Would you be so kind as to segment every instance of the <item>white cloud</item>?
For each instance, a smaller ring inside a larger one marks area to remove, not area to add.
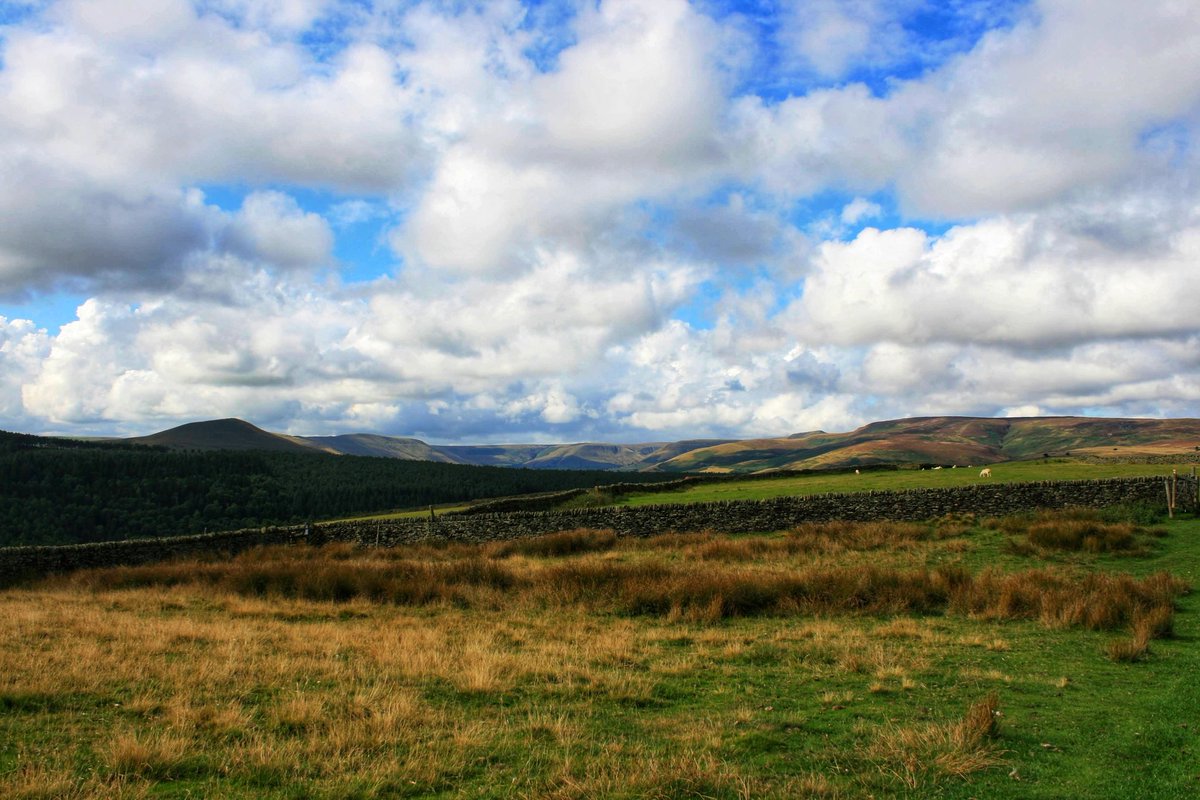
[[[301,433],[368,428],[456,439],[749,435],[847,427],[874,418],[919,413],[1197,412],[1196,282],[1200,221],[1193,142],[1200,119],[1200,11],[1193,4],[1107,0],[1040,0],[948,61],[958,42],[917,42],[898,23],[918,6],[862,0],[792,4],[774,21],[794,60],[759,84],[737,71],[767,62],[729,47],[749,43],[746,20],[718,23],[684,0],[613,0],[572,5],[572,19],[541,28],[548,13],[516,2],[356,4],[303,0],[164,1],[134,14],[128,2],[57,2],[6,28],[0,97],[0,296],[19,299],[64,286],[92,297],[56,336],[20,320],[0,323],[0,414],[49,426],[144,430],[148,421],[236,415]],[[319,268],[375,235],[399,255],[394,274],[349,286]],[[848,232],[883,219],[882,205],[902,215],[958,223],[939,236],[916,226]],[[842,81],[862,67],[881,78],[870,86]],[[886,68],[904,61],[906,78],[886,78]]]
[[[29,413],[56,423],[94,423],[109,418],[113,386],[127,373],[144,367],[144,357],[127,346],[136,326],[133,313],[129,308],[89,300],[78,308],[76,321],[64,325],[52,344],[34,380],[23,385],[23,403]]]
[[[326,264],[330,260],[333,244],[333,234],[326,220],[317,214],[303,211],[292,197],[276,191],[253,192],[245,198],[241,209],[227,234],[232,245],[246,254],[283,267],[312,267]]]
[[[857,197],[844,206],[840,214],[841,222],[848,225],[853,225],[865,219],[877,218],[883,212],[880,205],[861,197]]]
[[[1181,335],[1195,329],[1193,310],[1200,298],[1188,276],[1200,254],[1200,227],[1185,227],[1153,252],[1120,250],[1085,234],[1029,216],[995,219],[954,229],[936,239],[917,229],[863,230],[852,242],[828,242],[820,247],[802,297],[789,311],[791,329],[810,340],[849,345],[886,341],[916,344],[951,341],[1046,347],[1097,339]]]
[[[43,30],[16,30],[7,37],[0,93],[0,109],[9,148],[31,147],[62,168],[108,183],[160,186],[165,183],[229,180],[275,181],[385,190],[398,186],[421,165],[423,146],[406,122],[420,111],[416,100],[397,80],[395,59],[382,48],[362,41],[343,50],[329,63],[318,63],[288,41],[274,41],[252,29],[238,29],[215,15],[196,16],[187,3],[154,3],[155,13],[138,14],[136,25],[123,22],[131,4],[110,3],[115,9],[84,3],[60,8],[63,25]],[[136,36],[141,46],[130,49],[126,36]]]
[[[1134,15],[1122,0],[1043,0],[1015,27],[988,32],[973,49],[915,80],[897,82],[887,97],[875,97],[861,84],[814,91],[770,105],[755,97],[742,98],[735,107],[735,140],[744,168],[773,190],[807,195],[828,184],[868,192],[895,184],[902,204],[916,213],[957,218],[1034,208],[1074,196],[1082,189],[1108,186],[1148,170],[1163,171],[1161,161],[1145,147],[1145,137],[1161,126],[1194,116],[1200,107],[1200,6],[1163,0],[1142,4]]]
[[[35,328],[31,320],[11,319],[0,316],[0,415],[6,422],[6,426],[16,426],[30,421],[21,394],[21,387],[35,375],[50,347],[50,338],[46,331]]]
[[[904,44],[903,31],[897,19],[914,4],[910,2],[880,2],[876,0],[810,0],[804,3],[784,4],[779,37],[794,59],[824,78],[839,78],[852,66],[863,60],[886,61]]]
[[[465,130],[464,138],[445,151],[429,187],[406,226],[395,232],[392,246],[410,259],[433,266],[469,272],[512,272],[526,264],[531,253],[545,241],[581,242],[598,237],[618,208],[641,199],[666,197],[689,182],[712,175],[721,158],[715,133],[722,97],[713,59],[719,41],[708,22],[680,0],[608,0],[593,12],[585,10],[578,24],[579,41],[560,55],[558,71],[531,78],[520,88],[507,83],[506,103]]]
[[[681,0],[606,0],[593,11],[584,11],[578,26],[579,43],[560,54],[558,71],[537,80],[533,90],[549,147],[562,150],[567,158],[601,162],[605,168],[626,169],[709,158],[714,145],[710,137],[722,100],[713,61],[719,38],[711,24]]]

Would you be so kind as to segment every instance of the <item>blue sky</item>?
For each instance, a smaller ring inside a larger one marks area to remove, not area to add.
[[[41,433],[139,434],[198,419],[235,416],[288,433],[380,432],[443,442],[622,440],[775,435],[810,429],[845,430],[875,419],[927,414],[1197,416],[1200,394],[1197,263],[1200,229],[1195,136],[1200,115],[1200,8],[1165,1],[1144,3],[1135,17],[1120,0],[932,0],[353,2],[330,0],[166,0],[138,7],[116,0],[7,3],[0,12],[0,428]]]

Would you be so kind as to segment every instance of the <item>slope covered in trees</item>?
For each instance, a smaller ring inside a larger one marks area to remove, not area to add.
[[[124,444],[82,442],[0,432],[0,546],[71,543],[181,534],[293,522],[390,509],[590,486],[612,482],[612,472],[531,470],[306,453],[240,451],[176,451]],[[622,479],[647,482],[674,479],[674,475],[632,474]]]

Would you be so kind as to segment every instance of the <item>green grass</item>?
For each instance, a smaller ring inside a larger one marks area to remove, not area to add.
[[[615,505],[635,506],[668,503],[694,503],[733,500],[758,500],[784,496],[844,492],[968,486],[984,483],[994,483],[1164,475],[1170,473],[1171,466],[1143,464],[1094,464],[1058,459],[991,464],[993,478],[979,478],[980,466],[935,470],[904,469],[892,471],[869,471],[861,473],[811,474],[783,477],[776,479],[762,478],[705,483],[670,492],[637,492],[617,497]],[[1190,474],[1191,466],[1180,465],[1180,474]]]
[[[363,515],[333,519],[321,521],[334,523],[343,522],[376,521],[384,521],[394,519],[407,519],[428,517],[430,512],[428,506],[422,508],[390,511],[367,515]],[[469,504],[444,504],[434,506],[434,514],[439,515],[444,513],[461,511],[469,507]]]
[[[417,603],[331,602],[256,594],[249,584],[208,582],[220,565],[144,568],[149,585],[117,589],[137,571],[92,573],[0,593],[0,797],[423,798],[688,798],[1185,798],[1200,790],[1200,593],[1179,597],[1172,638],[1153,640],[1141,661],[1114,662],[1105,650],[1130,632],[1048,626],[1037,620],[992,621],[943,609],[929,613],[801,612],[778,608],[736,617],[635,610],[611,603],[601,591],[579,596],[521,589],[538,576],[647,568],[735,578],[861,566],[916,571],[952,565],[971,573],[1047,569],[1082,580],[1090,573],[1172,574],[1200,587],[1200,520],[1164,521],[1164,538],[1139,528],[1137,551],[1044,550],[1032,553],[1013,547],[1029,526],[972,521],[944,526],[818,527],[764,536],[683,535],[636,542],[583,533],[523,544],[361,551],[344,546],[246,553],[230,569],[379,570],[413,564],[464,576],[466,588],[448,599]],[[513,587],[485,580],[489,569],[515,575]],[[980,708],[999,726],[992,736],[977,725]],[[1000,715],[986,710],[993,695]]]

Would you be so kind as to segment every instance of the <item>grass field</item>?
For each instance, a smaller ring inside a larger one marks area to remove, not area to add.
[[[677,491],[661,493],[645,492],[633,493],[616,498],[613,504],[634,506],[662,503],[682,503],[733,500],[765,499],[781,496],[841,492],[965,486],[985,482],[1016,482],[1050,480],[1071,480],[1170,474],[1171,465],[1085,463],[1063,459],[1050,459],[992,465],[992,478],[980,478],[980,467],[933,470],[904,469],[891,471],[870,471],[861,473],[810,474],[784,477],[777,479],[762,478],[704,483]],[[1190,474],[1193,464],[1177,466],[1180,474]]]
[[[634,506],[670,503],[690,503],[729,500],[756,500],[783,496],[841,492],[961,486],[987,481],[1000,483],[1047,480],[1069,480],[1170,474],[1171,465],[1108,463],[1087,463],[1059,458],[992,465],[993,477],[985,479],[979,477],[980,467],[933,470],[908,469],[865,472],[859,475],[851,473],[815,473],[777,478],[725,479],[666,492],[637,492],[598,500],[593,494],[567,503],[567,507],[582,505],[615,505]],[[357,516],[333,521],[373,521],[427,516],[428,507]],[[435,514],[464,510],[467,504],[436,506]],[[1194,465],[1182,463],[1176,466],[1180,474],[1189,474]],[[620,473],[613,473],[613,481],[620,481]]]
[[[1098,516],[959,520],[931,524],[831,524],[760,536],[682,534],[630,541],[587,530],[509,544],[434,546],[378,551],[339,547],[254,550],[230,562],[197,562],[86,572],[0,593],[0,795],[7,798],[114,797],[375,797],[1182,798],[1200,791],[1200,644],[1197,595],[1179,593],[1200,578],[1200,522],[1188,518],[1146,527]]]

